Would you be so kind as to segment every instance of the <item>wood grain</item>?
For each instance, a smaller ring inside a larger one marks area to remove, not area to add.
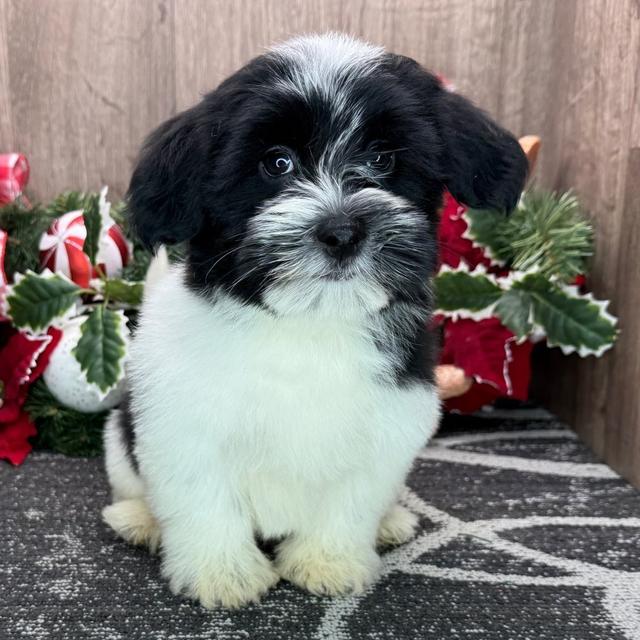
[[[412,57],[453,80],[457,87],[519,136],[534,132],[544,140],[536,175],[538,183],[556,189],[575,188],[598,229],[597,251],[591,283],[597,296],[612,298],[612,310],[619,315],[622,333],[618,347],[599,361],[567,358],[551,352],[535,356],[540,375],[534,392],[567,418],[602,457],[640,486],[640,357],[640,323],[635,316],[640,304],[640,262],[636,258],[640,244],[640,2],[636,0],[135,0],[0,0],[0,149],[23,151],[32,163],[31,191],[36,198],[47,198],[66,188],[92,188],[108,183],[117,196],[124,192],[141,139],[162,120],[193,103],[223,78],[273,42],[301,32],[339,30],[360,36]]]
[[[172,4],[157,2],[122,2],[71,0],[50,1],[30,0],[3,0],[9,7],[5,14],[5,43],[9,59],[9,89],[13,135],[12,146],[28,155],[32,168],[32,190],[37,197],[49,197],[63,189],[76,188],[95,188],[104,183],[113,185],[120,194],[124,189],[135,153],[144,135],[175,110]],[[8,148],[4,128],[0,133],[0,147]]]

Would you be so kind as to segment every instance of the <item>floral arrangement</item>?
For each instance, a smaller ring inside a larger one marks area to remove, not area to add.
[[[589,260],[593,254],[593,229],[582,213],[577,198],[571,193],[556,194],[530,188],[523,193],[516,210],[508,216],[501,212],[468,209],[447,195],[439,231],[441,265],[434,282],[438,310],[436,318],[444,337],[438,374],[450,374],[449,367],[460,373],[455,393],[443,394],[447,409],[472,412],[502,396],[526,400],[530,376],[530,357],[533,344],[545,340],[548,347],[558,347],[566,354],[577,353],[580,357],[600,356],[614,344],[617,334],[617,320],[607,311],[608,301],[597,301],[585,288]]]
[[[101,431],[109,409],[118,405],[122,397],[129,341],[143,293],[143,281],[152,255],[129,237],[122,204],[110,205],[105,187],[100,193],[65,192],[49,204],[31,204],[22,193],[29,174],[26,158],[17,154],[0,155],[0,457],[20,465],[34,444],[70,455],[97,455],[101,450]],[[449,400],[449,409],[472,410],[500,395],[526,397],[529,356],[532,342],[542,339],[568,353],[599,356],[615,342],[615,320],[606,310],[606,304],[580,291],[593,243],[591,227],[582,216],[575,196],[525,192],[518,208],[509,218],[498,212],[468,210],[447,195],[440,228],[441,266],[434,283],[438,304],[436,322],[443,334],[441,365],[458,367],[470,382],[463,395]]]

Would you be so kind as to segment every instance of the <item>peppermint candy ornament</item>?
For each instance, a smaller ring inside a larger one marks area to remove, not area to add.
[[[82,210],[76,210],[64,214],[54,221],[48,231],[43,234],[39,242],[40,258],[41,267],[66,276],[79,286],[85,288],[89,287],[92,271],[90,260],[83,250],[86,233]]]
[[[97,268],[93,268],[87,255],[83,249],[87,234],[82,210],[70,211],[57,218],[41,238],[39,243],[41,267],[65,275],[79,286],[85,288],[89,287],[91,278],[98,277],[101,273],[109,277],[117,277],[128,262],[131,254],[131,248],[122,231],[110,216],[110,204],[106,199],[107,188],[105,186],[100,193],[99,207],[102,223],[96,260]]]
[[[99,242],[99,247],[97,255],[97,262],[98,266],[107,277],[117,277],[122,271],[123,267],[127,265],[133,249],[127,240],[122,230],[114,221],[110,215],[111,204],[106,199],[108,187],[104,186],[100,193],[99,206],[100,213],[102,220],[102,230]],[[99,274],[94,273],[94,278]]]

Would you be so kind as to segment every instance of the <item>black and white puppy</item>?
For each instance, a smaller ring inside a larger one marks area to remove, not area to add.
[[[413,459],[438,425],[439,404],[433,381],[434,341],[428,330],[432,300],[429,284],[437,259],[436,227],[444,189],[472,207],[514,207],[524,184],[527,162],[516,140],[460,96],[444,90],[439,80],[409,59],[339,34],[298,37],[253,60],[193,107],[162,125],[148,138],[130,184],[129,205],[134,231],[150,246],[188,241],[187,262],[168,271],[146,296],[129,366],[130,402],[111,416],[106,432],[106,463],[115,502],[104,510],[105,520],[127,540],[162,547],[163,570],[174,592],[187,594],[207,606],[238,606],[258,599],[281,577],[320,595],[360,591],[375,577],[379,561],[376,544],[401,542],[413,535],[414,515],[395,503]],[[281,539],[273,563],[256,546],[256,537]]]

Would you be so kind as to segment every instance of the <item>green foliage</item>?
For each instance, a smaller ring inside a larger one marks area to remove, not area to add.
[[[99,207],[99,196],[96,194],[91,194],[85,197],[83,218],[86,230],[86,237],[84,242],[83,249],[89,258],[91,265],[95,265],[98,251],[101,227],[102,222]]]
[[[454,312],[461,309],[477,312],[493,305],[502,295],[502,290],[490,278],[482,274],[472,274],[465,271],[455,271],[445,270],[440,272],[434,281],[435,292],[439,309]]]
[[[587,260],[593,253],[593,229],[581,212],[577,198],[571,193],[558,194],[539,190],[531,190],[524,193],[516,210],[509,217],[494,211],[470,210],[465,214],[469,222],[469,234],[477,243],[487,246],[493,258],[507,264],[513,269],[520,271],[538,270],[544,276],[568,283],[578,275],[587,272]]]
[[[550,346],[559,346],[575,350],[582,354],[599,354],[614,342],[617,332],[612,318],[604,312],[602,307],[587,296],[573,295],[551,282],[541,274],[535,272],[512,284],[511,293],[522,295],[522,306],[530,308],[529,314],[535,324],[543,328]]]
[[[617,336],[616,321],[605,309],[605,304],[596,302],[589,296],[581,295],[573,290],[555,283],[539,272],[528,274],[519,279],[497,278],[495,284],[482,273],[472,273],[462,271],[444,271],[438,274],[434,282],[439,311],[452,316],[466,311],[470,316],[486,310],[497,316],[518,338],[525,338],[534,331],[542,331],[546,336],[550,346],[559,346],[567,353],[577,351],[581,356],[601,354],[613,344]]]
[[[49,211],[40,205],[36,205],[31,209],[27,209],[17,203],[10,203],[0,208],[0,228],[8,232],[8,236],[5,260],[5,271],[10,279],[17,272],[22,273],[39,270],[40,265],[39,252],[39,242],[42,235],[49,227],[54,217]]]
[[[106,298],[110,301],[114,301],[124,303],[128,305],[136,306],[141,305],[144,287],[144,282],[132,282],[114,278],[106,278],[104,281],[104,288],[103,292]]]
[[[10,294],[7,298],[8,306],[8,313],[17,327],[36,330],[46,328],[53,320],[66,312],[77,300],[81,290],[78,286],[56,274],[46,276],[28,272],[12,289]]]
[[[476,244],[484,246],[493,260],[500,263],[505,263],[513,259],[512,239],[508,235],[509,230],[508,218],[503,212],[491,210],[478,210],[470,209],[464,214],[469,226],[469,234]]]
[[[88,382],[96,385],[103,393],[107,393],[124,376],[123,363],[126,352],[126,344],[122,335],[125,320],[123,314],[98,305],[81,325],[81,336],[77,345],[72,352],[86,376]]]
[[[84,210],[87,197],[85,193],[77,191],[68,191],[59,195],[47,206],[47,210],[51,218],[57,218],[69,212],[73,211]]]
[[[140,281],[144,280],[147,271],[152,258],[152,254],[141,246],[134,244],[132,258],[123,270],[121,276],[124,280],[133,281]]]
[[[493,309],[495,315],[499,317],[504,325],[510,329],[517,337],[524,337],[533,331],[533,325],[531,321],[531,300],[524,291],[510,290],[506,290]]]
[[[53,450],[69,456],[99,456],[102,452],[102,437],[103,427],[109,412],[105,411],[94,413],[84,413],[61,405],[50,392],[42,379],[31,386],[25,405],[25,409],[36,425],[38,432],[34,443],[36,447]]]

